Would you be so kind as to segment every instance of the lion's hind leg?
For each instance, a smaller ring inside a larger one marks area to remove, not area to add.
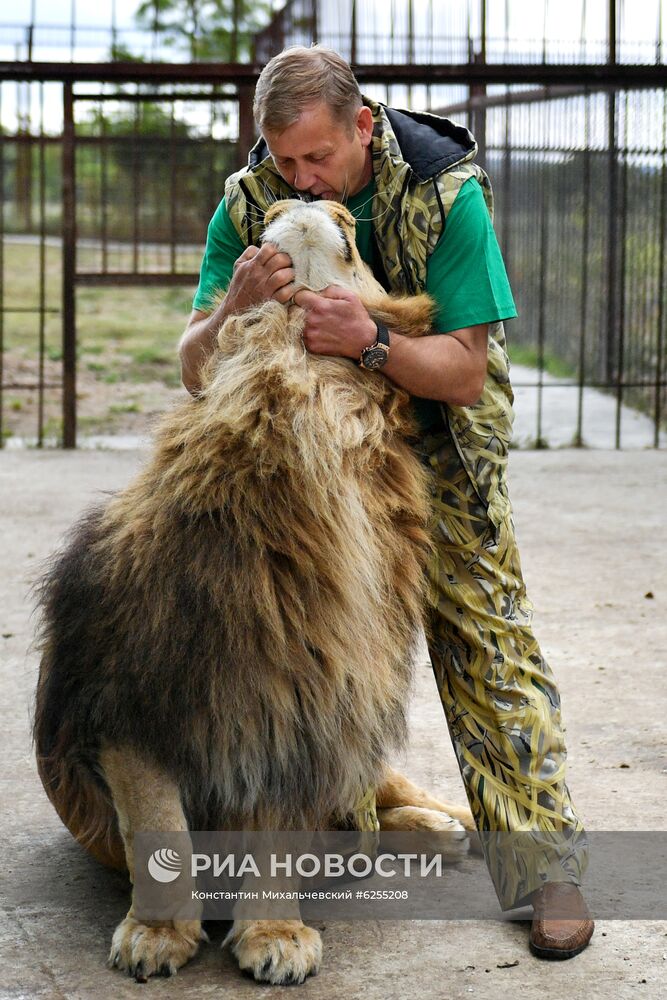
[[[397,770],[387,767],[383,781],[376,792],[377,815],[382,830],[401,831],[431,831],[435,833],[447,833],[448,837],[440,839],[449,846],[443,853],[462,856],[470,849],[473,853],[481,854],[481,845],[472,813],[468,807],[441,801],[412,782]]]
[[[115,812],[104,789],[94,781],[87,767],[82,766],[75,752],[69,753],[61,750],[60,744],[56,744],[49,756],[37,756],[38,773],[49,798],[63,823],[80,844],[99,862],[108,867],[122,871],[126,871],[125,849],[118,830]]]
[[[465,829],[471,832],[477,831],[475,822],[469,807],[446,802],[440,800],[415,784],[395,769],[387,767],[385,771],[384,779],[377,789],[376,798],[377,807],[381,809],[403,806],[417,807],[446,813],[454,819],[458,820]]]
[[[134,859],[133,842],[134,834],[141,831],[185,831],[187,827],[179,791],[173,780],[154,765],[129,748],[105,748],[100,755],[100,762],[113,799],[124,844],[130,879],[134,883]],[[172,975],[197,952],[200,940],[207,938],[198,919],[178,919],[163,921],[140,921],[134,916],[134,900],[129,911],[114,932],[109,959],[110,966],[126,970],[142,982],[152,975]]]
[[[461,823],[444,812],[413,806],[402,806],[376,810],[381,831],[404,832],[417,832],[421,835],[420,844],[427,853],[439,853],[448,861],[459,861],[468,853],[469,843],[467,834]]]

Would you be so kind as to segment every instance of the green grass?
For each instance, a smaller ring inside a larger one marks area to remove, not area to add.
[[[560,358],[546,351],[542,360],[544,371],[555,377],[572,378],[577,374],[575,368]],[[514,343],[509,349],[510,363],[536,368],[539,368],[539,354],[535,348],[529,347]]]
[[[112,404],[109,408],[110,414],[138,413],[142,410],[141,405],[136,401],[127,402],[119,404]]]
[[[135,383],[139,381],[156,381],[169,386],[180,384],[177,344],[190,312],[194,288],[177,286],[165,288],[145,287],[80,288],[77,293],[77,354],[88,370],[106,381]],[[11,244],[5,248],[3,294],[5,310],[39,308],[39,246]],[[5,316],[5,350],[21,357],[37,358],[40,319],[36,313],[8,311]],[[59,249],[48,246],[45,252],[45,307],[61,310],[61,254]],[[62,359],[60,314],[47,314],[45,321],[46,357],[53,362]],[[98,257],[92,250],[80,249],[78,256],[78,265],[82,270]],[[129,266],[129,261],[119,262],[116,266]]]
[[[141,348],[132,352],[133,361],[140,365],[148,365],[155,364],[159,365],[172,364],[173,360],[172,352],[168,352],[161,348],[149,346]]]
[[[76,291],[77,367],[77,422],[79,434],[144,433],[153,416],[169,404],[172,390],[181,386],[177,345],[190,313],[194,287],[82,287]],[[4,365],[20,384],[34,383],[38,375],[40,328],[40,251],[37,245],[11,243],[5,246],[2,290],[4,313]],[[62,394],[59,385],[62,374],[61,255],[59,247],[45,247],[44,296],[45,313],[43,322],[46,388],[44,395],[43,432],[45,439],[62,439]],[[36,436],[38,421],[38,397],[36,392],[15,390],[3,400],[3,436],[31,439]],[[80,247],[78,261],[79,270],[100,266],[100,254]],[[132,264],[129,253],[110,253],[109,267],[130,271]],[[196,271],[198,260],[191,259],[186,266]]]

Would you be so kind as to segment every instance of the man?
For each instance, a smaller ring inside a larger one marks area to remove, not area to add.
[[[433,492],[435,554],[428,569],[431,613],[430,656],[461,772],[502,909],[533,903],[530,949],[542,958],[569,958],[584,949],[594,928],[578,888],[586,863],[586,837],[564,781],[566,755],[557,686],[531,631],[532,611],[522,579],[505,476],[513,412],[502,321],[517,314],[492,226],[492,196],[488,178],[474,162],[477,147],[468,130],[436,116],[395,111],[363,98],[348,63],[330,49],[289,48],[266,64],[255,94],[255,118],[263,137],[250,153],[249,166],[227,180],[224,197],[211,222],[193,311],[181,342],[183,383],[196,394],[201,366],[214,348],[216,330],[227,316],[271,298],[284,304],[292,299],[306,310],[304,345],[312,353],[350,357],[368,369],[368,378],[387,377],[410,392],[422,433],[419,449],[435,473]],[[354,293],[332,286],[319,294],[295,288],[290,258],[269,244],[258,248],[265,211],[274,200],[297,195],[343,201],[357,218],[357,248],[386,289],[407,295],[427,291],[438,305],[432,334],[414,341],[374,324]],[[223,302],[213,306],[214,291],[227,288]]]

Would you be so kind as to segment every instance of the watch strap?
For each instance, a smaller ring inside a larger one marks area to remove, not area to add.
[[[390,347],[389,331],[387,327],[379,321],[375,321],[377,332],[377,338],[374,346],[382,345],[388,348]]]
[[[376,320],[375,322],[376,328],[376,340],[370,345],[362,350],[359,360],[357,364],[364,369],[365,366],[364,361],[370,352],[375,350],[379,347],[385,349],[385,353],[388,357],[390,346],[390,337],[388,328],[382,323]]]

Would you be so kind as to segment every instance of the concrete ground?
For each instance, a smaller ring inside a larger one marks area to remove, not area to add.
[[[560,684],[569,750],[569,786],[575,803],[589,830],[666,830],[667,577],[664,543],[667,503],[667,455],[663,452],[513,452],[510,477],[525,574],[536,610],[535,628]],[[142,460],[139,452],[16,452],[0,454],[0,506],[3,532],[0,616],[2,671],[0,731],[3,735],[0,892],[0,999],[112,1000],[148,995],[163,1000],[225,996],[256,998],[279,995],[281,987],[261,987],[241,977],[228,953],[219,951],[221,929],[213,927],[212,941],[174,980],[153,980],[144,986],[104,966],[112,931],[129,906],[126,880],[97,866],[73,842],[50,807],[37,778],[29,738],[29,715],[38,662],[30,646],[34,626],[28,589],[66,528],[98,491],[123,486]],[[325,955],[321,973],[298,989],[303,997],[428,1000],[432,998],[502,998],[661,997],[667,994],[667,921],[599,921],[590,947],[572,961],[545,964],[529,955],[527,921],[328,922],[323,932]],[[402,764],[409,775],[442,795],[464,802],[464,793],[429,667],[421,665],[412,710],[412,741]]]

